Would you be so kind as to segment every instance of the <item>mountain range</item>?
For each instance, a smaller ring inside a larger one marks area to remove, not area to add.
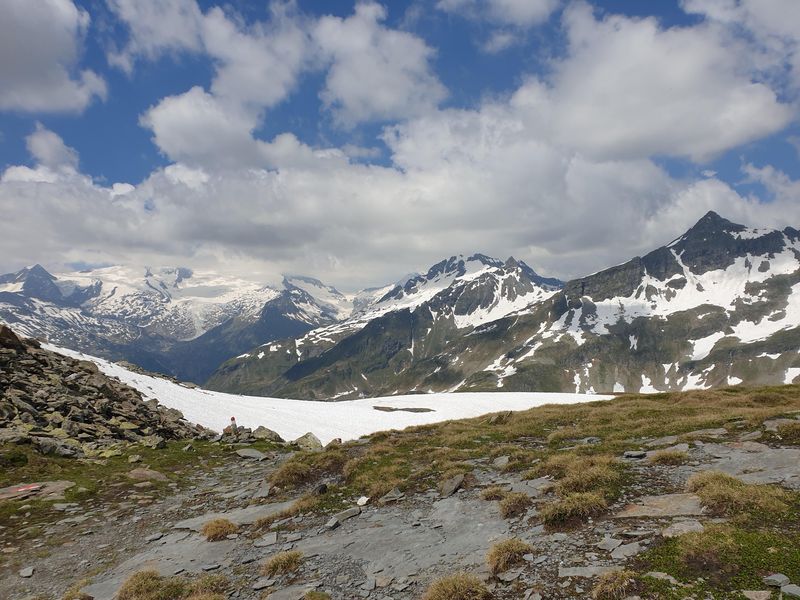
[[[57,344],[127,362],[226,392],[324,400],[445,391],[561,391],[595,393],[631,391],[663,391],[740,384],[791,383],[800,373],[800,232],[789,227],[781,231],[746,228],[711,212],[675,241],[614,267],[568,282],[539,276],[531,267],[512,258],[502,261],[481,254],[451,257],[397,283],[348,295],[309,277],[288,276],[275,288],[186,269],[138,270],[119,266],[54,276],[38,265],[0,278],[0,319],[24,334],[45,338]]]

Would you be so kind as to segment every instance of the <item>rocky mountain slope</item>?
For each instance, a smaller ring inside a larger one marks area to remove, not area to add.
[[[790,227],[781,231],[749,229],[710,212],[681,237],[647,255],[555,288],[555,283],[539,280],[523,265],[514,261],[504,264],[484,257],[466,261],[452,259],[433,268],[428,274],[388,293],[370,312],[332,326],[313,330],[303,337],[267,344],[223,365],[208,382],[215,389],[302,398],[344,398],[414,392],[506,390],[591,392],[662,391],[738,384],[791,383],[800,373],[800,232]]]
[[[43,454],[70,457],[102,454],[106,450],[123,442],[158,446],[168,439],[192,438],[205,433],[204,428],[188,423],[179,411],[162,406],[155,400],[145,401],[137,390],[103,374],[94,363],[70,358],[44,349],[35,340],[21,339],[5,326],[0,326],[0,444],[30,444]]]
[[[455,384],[444,369],[454,359],[468,369],[473,362],[471,356],[452,354],[468,334],[482,326],[525,311],[555,295],[562,284],[559,280],[543,278],[527,265],[512,258],[504,262],[479,254],[470,257],[454,256],[431,267],[425,275],[419,275],[389,289],[368,308],[341,322],[313,330],[301,337],[263,345],[224,364],[207,383],[207,387],[223,391],[313,399],[348,398],[433,390],[447,391]],[[437,383],[428,386],[419,375],[423,370]]]
[[[127,360],[149,370],[165,373],[188,381],[203,382],[220,363],[266,341],[301,335],[313,328],[334,322],[351,313],[353,303],[334,289],[310,278],[286,278],[281,288],[276,289],[210,273],[196,273],[184,268],[142,269],[112,267],[54,276],[38,265],[0,277],[0,319],[23,334],[44,339],[63,346],[116,360]]]

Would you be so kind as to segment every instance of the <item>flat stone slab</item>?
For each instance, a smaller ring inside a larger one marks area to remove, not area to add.
[[[580,578],[592,578],[609,572],[621,570],[619,567],[611,566],[607,566],[591,565],[593,566],[569,567],[559,567],[558,572],[559,578],[579,577]]]
[[[50,481],[27,483],[22,483],[3,488],[0,488],[0,501],[11,500],[20,500],[29,497],[37,496],[35,497],[55,499],[63,497],[64,491],[74,486],[74,482],[63,480]]]
[[[663,529],[661,533],[663,537],[668,538],[678,537],[685,534],[695,532],[701,532],[704,530],[704,526],[699,521],[693,520],[687,520],[683,521],[678,521]]]
[[[699,497],[693,494],[681,493],[656,496],[647,496],[640,498],[637,502],[627,505],[624,509],[613,516],[613,518],[669,517],[674,516],[691,516],[704,514],[704,509],[701,504]]]
[[[214,512],[191,518],[181,521],[172,526],[175,529],[189,529],[193,531],[199,532],[203,524],[213,519],[222,518],[226,519],[239,526],[254,524],[258,519],[270,517],[288,508],[292,505],[293,501],[285,502],[250,506],[225,512]]]
[[[496,511],[487,510],[487,503],[483,500],[462,498],[459,494],[412,511],[405,508],[389,505],[376,510],[367,508],[358,519],[359,526],[352,529],[342,528],[304,539],[297,543],[296,549],[307,555],[343,556],[349,560],[364,561],[366,575],[390,574],[396,578],[406,577],[446,564],[453,570],[471,569],[484,564],[487,549],[495,540],[510,537],[510,524]]]
[[[259,461],[262,461],[267,458],[267,455],[255,449],[251,448],[244,448],[242,449],[236,450],[236,454],[242,458],[251,459]]]
[[[779,484],[792,489],[800,490],[800,448],[773,448],[757,442],[748,441],[723,444],[706,444],[699,450],[712,459],[706,468],[723,472],[738,478],[747,483],[762,484]]]
[[[120,586],[133,573],[147,569],[153,569],[165,576],[170,576],[177,572],[192,574],[201,573],[211,565],[230,566],[231,558],[236,546],[236,540],[226,540],[210,543],[200,536],[186,532],[175,532],[161,539],[158,544],[151,544],[143,551],[125,561],[113,569],[99,576],[95,582],[82,590],[96,600],[113,600]]]

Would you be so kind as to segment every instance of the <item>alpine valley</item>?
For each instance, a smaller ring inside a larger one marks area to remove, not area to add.
[[[22,334],[113,360],[122,360],[221,392],[324,400],[449,391],[554,391],[591,393],[671,391],[740,384],[792,383],[800,374],[800,232],[790,227],[782,231],[746,228],[710,212],[680,238],[628,262],[567,283],[539,276],[531,267],[512,258],[502,261],[482,255],[454,256],[398,283],[347,295],[308,277],[286,277],[279,289],[213,274],[176,269],[113,267],[53,276],[39,265],[0,277],[0,319]]]

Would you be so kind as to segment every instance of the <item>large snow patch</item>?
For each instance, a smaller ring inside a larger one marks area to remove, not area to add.
[[[191,389],[165,379],[139,374],[114,363],[78,352],[44,344],[47,349],[75,358],[94,361],[105,374],[117,378],[141,392],[146,398],[155,398],[165,406],[180,410],[189,421],[219,431],[229,424],[231,416],[235,417],[238,425],[253,428],[262,425],[279,433],[284,439],[293,440],[311,430],[325,445],[333,439],[352,440],[374,432],[463,418],[469,418],[504,410],[524,410],[548,404],[571,404],[612,398],[612,396],[559,393],[527,393],[505,392],[469,393],[441,393],[387,397],[334,402],[325,402],[235,395],[195,388]],[[430,412],[380,411],[375,406],[401,409],[416,408],[430,409]]]

